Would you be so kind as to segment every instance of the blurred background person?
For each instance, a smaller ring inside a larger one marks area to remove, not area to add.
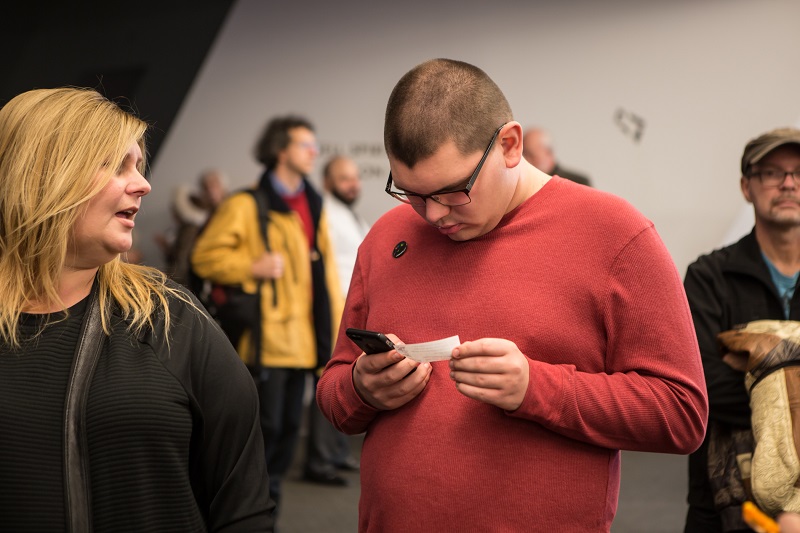
[[[523,139],[523,155],[527,161],[534,165],[535,167],[549,175],[556,175],[584,185],[591,186],[591,180],[586,176],[564,168],[559,163],[555,155],[551,136],[546,130],[539,128],[530,128],[525,131]]]
[[[198,234],[205,224],[210,215],[228,193],[228,177],[219,169],[208,169],[199,176],[196,187],[187,184],[179,185],[174,191],[171,210],[175,225],[174,233],[170,235],[158,234],[156,240],[163,252],[166,266],[165,271],[174,280],[184,285],[190,282],[190,262],[191,252]]]
[[[267,124],[255,148],[256,159],[264,166],[255,194],[245,191],[231,195],[221,203],[197,240],[192,255],[192,266],[197,275],[216,283],[239,286],[250,294],[260,293],[261,329],[253,340],[247,333],[236,343],[240,357],[249,365],[257,383],[261,405],[261,424],[270,479],[270,493],[280,509],[282,482],[292,463],[300,432],[308,373],[322,369],[329,359],[341,316],[343,302],[322,199],[307,179],[317,160],[319,149],[313,127],[305,117],[288,115],[273,118]],[[267,208],[266,235],[261,231],[257,201],[263,201]]]
[[[226,338],[187,291],[153,268],[123,262],[120,257],[132,247],[132,234],[143,198],[152,189],[145,177],[145,123],[91,89],[63,88],[27,91],[15,97],[0,110],[0,277],[4,280],[4,296],[0,302],[0,528],[5,531],[152,531],[154,527],[170,532],[223,531],[272,531],[272,512],[258,416],[258,398],[250,376]]]
[[[369,229],[369,225],[355,212],[354,206],[360,197],[362,188],[362,184],[358,166],[352,159],[342,156],[335,156],[328,161],[323,170],[324,203],[328,216],[329,225],[340,279],[343,292],[347,292],[355,263],[358,248]]]
[[[739,185],[743,196],[753,210],[754,222],[751,232],[734,243],[701,256],[688,267],[684,283],[702,358],[710,406],[708,428],[702,446],[689,456],[689,489],[685,533],[712,533],[750,530],[742,520],[742,504],[753,497],[750,490],[750,462],[755,444],[753,434],[749,392],[745,382],[746,360],[741,354],[721,353],[718,335],[737,326],[759,320],[783,320],[800,321],[800,294],[796,289],[800,273],[800,129],[780,128],[759,135],[746,144],[741,157]],[[783,533],[800,531],[797,513],[783,513],[779,519]]]
[[[353,206],[360,196],[361,190],[361,180],[358,167],[354,161],[344,156],[333,156],[325,165],[323,171],[323,201],[328,219],[330,233],[342,291],[346,294],[355,263],[358,247],[369,229],[368,224],[353,210]],[[304,470],[304,480],[332,485],[346,485],[348,480],[337,473],[337,469],[349,471],[359,470],[359,462],[352,454],[348,437],[336,430],[322,414],[314,399],[319,376],[315,373],[308,420],[309,427]]]

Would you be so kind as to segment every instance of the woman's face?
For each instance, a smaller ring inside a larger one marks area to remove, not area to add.
[[[137,143],[133,143],[129,149],[123,162],[103,189],[85,205],[74,226],[68,245],[67,266],[77,269],[88,268],[95,268],[110,261],[131,248],[135,217],[140,207],[142,197],[150,192],[151,187],[138,170],[142,160],[142,152]]]

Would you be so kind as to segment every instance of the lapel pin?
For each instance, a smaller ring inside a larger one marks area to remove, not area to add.
[[[403,255],[406,251],[407,249],[407,245],[406,241],[400,241],[394,248],[392,254],[394,258],[398,258]]]

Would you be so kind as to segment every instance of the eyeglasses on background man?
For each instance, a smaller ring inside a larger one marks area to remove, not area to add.
[[[787,175],[792,177],[795,186],[800,183],[800,169],[796,169],[793,171],[785,171],[785,170],[773,167],[767,167],[765,168],[752,171],[748,176],[748,178],[758,178],[761,182],[763,187],[768,188],[773,188],[778,187],[784,182]]]

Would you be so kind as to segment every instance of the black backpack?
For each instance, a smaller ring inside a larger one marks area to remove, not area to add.
[[[253,359],[255,370],[259,372],[261,365],[260,360],[262,333],[261,292],[262,281],[258,282],[256,294],[245,293],[239,285],[223,285],[201,277],[191,268],[189,274],[188,287],[196,296],[204,306],[213,319],[217,322],[235,348],[244,332],[250,330],[255,354]],[[260,189],[246,189],[245,191],[253,196],[256,202],[260,230],[266,249],[270,251],[267,233],[267,228],[269,217],[269,206],[267,195]],[[275,280],[271,280],[274,290]]]

